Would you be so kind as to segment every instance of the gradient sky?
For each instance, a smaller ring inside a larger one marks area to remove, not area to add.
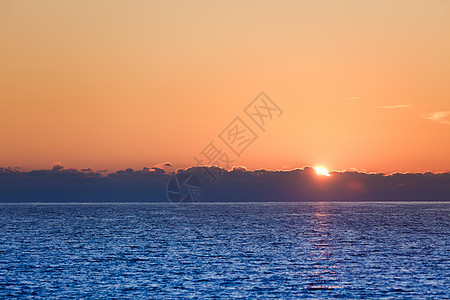
[[[25,168],[47,168],[60,161],[65,167],[109,169],[140,168],[171,160],[177,168],[194,164],[193,158],[237,116],[243,116],[243,108],[264,90],[283,110],[283,116],[272,121],[266,130],[239,158],[233,156],[236,165],[273,169],[323,165],[329,169],[360,169],[389,172],[444,171],[450,168],[450,1],[441,0],[317,1],[79,1],[10,1],[0,0],[0,166],[19,166]]]

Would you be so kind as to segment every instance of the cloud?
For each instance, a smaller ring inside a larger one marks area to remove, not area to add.
[[[57,165],[55,165],[52,169],[52,171],[57,172],[58,172],[63,169],[65,168],[61,165],[59,164]]]
[[[233,166],[232,168],[232,172],[247,172],[247,168],[244,166]]]
[[[163,162],[159,163],[152,167],[155,168],[162,168],[162,169],[166,168],[170,168],[174,165],[170,162]]]
[[[355,97],[350,97],[346,99],[348,100],[359,100],[359,97],[353,96]]]
[[[23,170],[23,168],[19,167],[15,166],[17,167],[0,167],[0,172],[6,172],[4,173],[8,172],[11,173],[15,172],[19,172]]]
[[[426,119],[431,120],[440,124],[449,125],[450,125],[450,111],[441,111],[437,112],[434,112],[421,114],[421,117]]]
[[[400,104],[398,105],[393,105],[381,106],[377,106],[377,108],[385,109],[389,109],[404,108],[409,108],[412,106],[409,104]]]
[[[355,170],[351,171],[332,171],[329,177],[318,176],[312,167],[306,167],[288,170],[248,170],[244,167],[236,167],[229,171],[216,166],[198,167],[177,170],[177,173],[189,172],[197,176],[203,187],[201,202],[290,202],[313,201],[372,201],[376,200],[391,201],[406,200],[410,201],[419,200],[450,200],[450,172],[442,173],[397,173],[388,175],[380,173],[367,173]],[[147,202],[167,202],[166,188],[173,175],[159,168],[145,168],[141,170],[126,169],[109,174],[94,172],[85,172],[74,169],[42,170],[24,171],[7,168],[0,168],[0,202]],[[218,177],[214,181],[213,176]]]

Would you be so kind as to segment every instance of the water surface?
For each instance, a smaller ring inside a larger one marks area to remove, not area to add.
[[[292,298],[371,298],[440,299],[450,297],[450,235],[450,203],[291,203],[199,204],[183,207],[163,204],[0,204],[0,297],[11,296],[44,298],[55,297],[135,298],[140,297],[163,298],[197,297]]]

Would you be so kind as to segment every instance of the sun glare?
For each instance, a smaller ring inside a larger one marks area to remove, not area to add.
[[[326,176],[330,176],[329,172],[326,168],[319,166],[318,167],[314,167],[315,170],[318,175]]]

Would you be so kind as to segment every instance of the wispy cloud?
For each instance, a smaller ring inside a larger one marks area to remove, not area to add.
[[[450,125],[450,111],[442,111],[438,112],[434,112],[421,114],[421,117],[427,119],[434,121],[438,123],[446,125]]]
[[[359,100],[359,97],[355,96],[347,98],[347,100]]]
[[[398,105],[393,105],[381,106],[377,106],[377,108],[385,109],[389,109],[404,108],[408,108],[412,106],[409,104],[400,104]]]

